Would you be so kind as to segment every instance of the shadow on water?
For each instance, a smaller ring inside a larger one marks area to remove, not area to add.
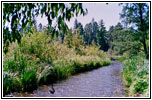
[[[112,61],[112,64],[108,66],[103,67],[87,72],[75,75],[65,80],[59,81],[52,85],[45,85],[41,86],[36,90],[31,93],[13,93],[13,96],[20,97],[124,97],[125,95],[125,93],[123,89],[124,88],[121,79],[121,73],[123,65],[123,64],[118,62]]]

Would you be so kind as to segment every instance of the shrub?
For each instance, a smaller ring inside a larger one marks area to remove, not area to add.
[[[7,72],[4,72],[3,77],[3,93],[4,95],[10,93],[10,92],[19,91],[20,89],[20,84],[18,80],[18,79],[19,78],[14,75]]]
[[[49,50],[48,46],[48,43],[51,42],[51,38],[47,35],[45,34],[47,33],[41,32],[41,33],[33,31],[35,32],[32,34],[28,33],[30,34],[27,34],[23,37],[22,38],[20,48],[21,48],[21,52],[28,54],[32,54],[37,57],[40,58],[41,61],[46,61],[50,60],[48,59],[50,56],[48,52],[47,54],[48,48]]]
[[[123,69],[122,76],[123,74],[123,80],[124,84],[128,87],[128,96],[136,96],[136,94],[140,94],[140,96],[147,96],[149,95],[147,91],[149,91],[149,66],[148,61],[147,61],[140,56],[135,56],[137,57],[133,57],[128,60],[125,61],[125,65]]]
[[[28,70],[24,72],[21,76],[21,86],[22,86],[24,91],[31,91],[37,88],[38,84],[38,80],[36,72],[31,70]]]
[[[144,91],[144,90],[148,88],[148,83],[145,81],[141,80],[137,82],[134,86],[134,93],[138,93],[142,94]]]
[[[18,52],[17,54],[15,51],[14,56],[14,58],[8,58],[8,59],[4,61],[4,71],[8,71],[9,70],[13,72],[17,72],[18,70],[19,73],[23,72],[27,65],[27,58],[23,55]]]

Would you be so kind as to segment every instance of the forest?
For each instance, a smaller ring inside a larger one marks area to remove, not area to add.
[[[149,38],[150,34],[149,25],[149,3],[123,3],[117,4],[123,7],[122,11],[120,15],[122,22],[118,22],[116,25],[110,26],[109,30],[106,30],[105,23],[102,18],[98,23],[93,17],[91,21],[84,25],[80,22],[76,18],[74,22],[73,29],[68,27],[65,21],[69,21],[72,17],[81,15],[85,16],[89,13],[88,10],[83,7],[83,3],[3,3],[3,47],[3,64],[2,68],[3,72],[2,74],[3,80],[3,95],[4,97],[15,92],[20,93],[31,92],[35,90],[39,87],[45,85],[54,84],[59,81],[65,80],[72,76],[76,75],[80,73],[89,72],[92,70],[105,66],[105,67],[112,66],[114,62],[118,62],[123,64],[122,72],[120,76],[124,87],[125,92],[125,97],[149,97],[149,56]],[[38,15],[45,16],[48,21],[48,25],[37,24],[36,18]],[[57,21],[53,26],[53,20]],[[108,3],[107,6],[111,6]]]

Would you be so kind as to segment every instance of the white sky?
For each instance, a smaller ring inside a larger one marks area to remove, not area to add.
[[[69,27],[69,28],[73,28],[74,27],[74,23],[76,17],[78,21],[79,23],[80,21],[83,25],[83,27],[88,23],[90,23],[93,17],[95,20],[95,21],[99,22],[102,18],[103,19],[106,29],[108,30],[110,26],[115,25],[119,22],[120,22],[120,17],[119,12],[120,14],[122,10],[122,6],[119,6],[118,3],[108,3],[108,5],[105,4],[107,3],[83,3],[83,8],[87,8],[88,10],[88,14],[85,16],[80,15],[80,16],[71,18],[70,22],[66,22]],[[43,18],[39,17],[37,19],[37,24],[42,23],[42,25],[47,25],[47,18]]]

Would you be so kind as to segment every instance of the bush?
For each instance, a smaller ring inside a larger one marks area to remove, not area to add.
[[[8,59],[4,61],[4,71],[9,71],[7,70],[14,72],[20,72],[20,73],[24,71],[24,70],[27,66],[27,58],[18,51],[19,52],[16,52],[14,53],[14,57],[12,58],[8,58]]]
[[[38,84],[38,80],[36,72],[31,70],[28,70],[24,72],[21,76],[21,87],[22,87],[24,91],[31,91],[37,88]]]
[[[149,85],[148,84],[146,81],[141,80],[137,82],[134,86],[134,93],[138,93],[142,94],[143,93],[145,89],[147,89]]]
[[[10,93],[10,92],[19,91],[20,89],[20,84],[18,80],[18,79],[19,78],[14,75],[7,72],[6,71],[3,75],[3,93],[4,95]]]
[[[128,96],[136,96],[136,94],[141,94],[138,96],[148,96],[149,94],[148,95],[149,87],[148,89],[149,85],[149,64],[148,64],[149,62],[144,59],[144,58],[140,56],[135,56],[137,57],[133,57],[128,60],[125,61],[125,65],[123,69],[122,76],[123,74],[123,80],[124,84],[128,87]]]

